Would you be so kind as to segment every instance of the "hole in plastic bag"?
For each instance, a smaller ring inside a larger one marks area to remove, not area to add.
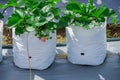
[[[29,60],[30,59],[33,57],[29,56]]]
[[[80,53],[81,56],[82,54],[82,56],[86,54],[84,53]]]

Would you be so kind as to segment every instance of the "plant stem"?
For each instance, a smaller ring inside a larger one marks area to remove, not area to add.
[[[29,47],[28,42],[29,32],[27,35],[27,45],[26,43],[27,50],[28,62],[29,66],[29,70],[30,74],[29,73],[30,79],[28,80],[32,80],[32,69],[30,59]]]
[[[2,12],[3,15],[4,13],[7,9],[6,7]]]
[[[13,7],[14,6],[10,6],[8,7],[4,9],[3,9],[2,13],[3,15],[5,11],[9,8]]]

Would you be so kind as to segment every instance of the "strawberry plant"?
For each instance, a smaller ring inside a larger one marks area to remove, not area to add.
[[[28,33],[26,37],[26,48],[28,61],[30,72],[30,80],[32,80],[32,72],[31,68],[32,70],[31,62],[30,58],[31,58],[29,50],[28,41],[29,41],[28,38],[30,32],[34,32],[34,34],[37,38],[41,39],[42,42],[46,42],[46,39],[50,39],[51,38],[50,34],[53,33],[54,33],[55,30],[59,28],[58,23],[58,22],[60,18],[60,9],[56,7],[56,3],[60,1],[61,0],[17,0],[16,3],[19,3],[19,6],[15,6],[14,9],[13,13],[8,19],[6,23],[7,23],[8,27],[8,28],[12,28],[15,29],[15,33],[16,35],[20,35],[26,33]]]
[[[33,0],[35,1],[31,0],[20,0],[16,1],[19,2],[21,6],[15,6],[14,9],[13,14],[8,18],[7,23],[8,27],[11,28],[15,28],[15,33],[16,35],[20,35],[26,32],[35,32],[35,36],[39,38],[46,37],[46,39],[50,39],[52,37],[48,36],[51,35],[49,34],[55,31],[58,27],[58,25],[57,21],[58,21],[60,17],[59,16],[60,9],[56,7],[56,3],[60,1],[58,0]]]
[[[100,7],[96,7],[95,2],[94,4],[94,0],[88,0],[88,2],[86,3],[80,3],[76,1],[70,0],[72,1],[69,1],[66,7],[66,11],[64,11],[64,15],[61,19],[59,23],[61,26],[67,26],[73,24],[77,26],[81,26],[88,29],[93,28],[93,27],[101,25],[104,21],[105,23],[106,18],[109,19],[110,19],[110,21],[114,23],[115,22],[117,21],[116,17],[118,16],[116,15],[114,10],[111,9],[106,7],[104,4],[100,5]]]

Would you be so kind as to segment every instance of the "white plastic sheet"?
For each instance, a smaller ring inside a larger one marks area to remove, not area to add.
[[[2,60],[2,41],[3,29],[3,21],[0,20],[0,63]]]
[[[56,51],[55,53],[56,47],[56,36],[55,32],[54,34],[51,34],[52,38],[53,39],[50,39],[45,42],[41,42],[41,40],[35,37],[33,32],[29,33],[29,36],[28,33],[23,34],[20,36],[16,36],[14,33],[14,29],[13,31],[13,51],[14,61],[15,65],[21,68],[23,68],[28,69],[29,67],[27,53],[27,47],[26,49],[27,45],[26,47],[27,43],[27,34],[28,36],[28,40],[29,52],[31,57],[30,61],[31,63],[32,69],[36,69],[41,70],[48,68],[53,62],[55,57]]]
[[[68,58],[68,60],[74,64],[89,65],[97,65],[102,64],[106,56],[106,43],[107,45],[106,40],[106,22],[101,25],[101,26],[93,28],[88,30],[81,27],[74,26],[70,26],[66,28],[67,40]]]

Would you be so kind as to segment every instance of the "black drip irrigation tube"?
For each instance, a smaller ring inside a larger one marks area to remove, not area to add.
[[[11,45],[4,45],[3,44],[2,49],[13,49],[13,46]]]
[[[107,42],[118,41],[120,41],[120,38],[107,38]]]

